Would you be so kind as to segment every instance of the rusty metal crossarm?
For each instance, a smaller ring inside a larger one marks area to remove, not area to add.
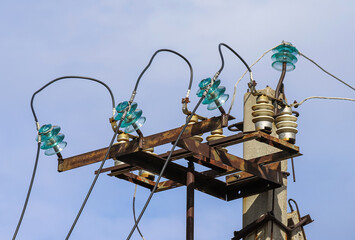
[[[263,142],[272,146],[279,149],[290,152],[294,153],[298,153],[299,151],[299,147],[286,141],[272,136],[263,132],[259,131],[258,132],[259,138],[257,138],[258,141]]]
[[[269,190],[277,188],[281,186],[280,184],[277,184],[263,179],[258,177],[253,176],[253,177],[248,178],[229,184],[227,184],[227,201],[229,201],[240,198],[249,196],[268,191]]]
[[[141,151],[139,152],[132,153],[120,157],[120,161],[122,161],[131,165],[139,167],[155,174],[159,174],[166,160],[158,156]],[[223,182],[198,172],[194,172],[195,178],[195,188],[200,191],[221,199],[226,200],[226,184]],[[188,169],[184,167],[173,162],[170,162],[167,166],[165,171],[163,177],[183,185],[186,185],[186,176]]]
[[[246,134],[242,132],[237,134],[236,134],[219,139],[210,141],[208,143],[209,146],[214,147],[226,147],[240,143],[247,141],[248,141],[259,138],[260,137],[258,133],[257,135],[257,132],[253,132],[253,134]]]
[[[254,175],[247,172],[242,171],[240,172],[226,176],[226,182],[227,184],[231,184],[237,182],[239,182],[245,179],[252,178],[250,177],[255,177]],[[275,162],[268,165],[268,168],[277,171],[275,170],[280,170],[280,164],[279,162]]]
[[[215,140],[208,142],[209,147],[210,146],[217,147],[215,146],[221,147],[225,147],[252,140],[257,140],[273,146],[282,150],[289,152],[296,153],[294,152],[299,152],[299,147],[278,138],[272,136],[261,131],[253,131],[255,132],[241,133],[240,133],[222,138],[217,140]]]
[[[136,167],[128,164],[121,164],[119,165],[110,167],[102,169],[100,173],[109,172],[107,171],[116,172],[114,173],[118,174],[132,171],[139,170],[141,169]],[[96,169],[95,173],[96,175],[98,171]],[[108,175],[110,175],[109,173]]]
[[[97,150],[86,153],[63,159],[58,165],[58,171],[60,172],[102,161],[108,148],[103,148]],[[227,127],[228,119],[227,115],[223,115],[219,117],[215,117],[187,126],[184,132],[181,137],[181,139],[188,138],[192,136],[211,131],[220,128]],[[174,129],[144,137],[144,141],[140,142],[144,142],[144,146],[140,146],[145,149],[165,144],[172,142],[176,140],[183,127],[179,127]],[[126,143],[118,144],[114,144],[111,149],[109,155],[109,159],[114,157],[118,158],[123,155],[139,151],[140,149],[139,139],[135,139]],[[229,119],[232,119],[231,115]]]
[[[181,184],[171,180],[167,180],[167,181],[160,182],[158,185],[158,187],[156,191],[154,192],[160,192],[168,190],[179,187],[183,186],[185,186]]]
[[[137,184],[141,186],[149,189],[152,190],[155,184],[155,182],[143,177],[137,175],[132,173],[125,173],[117,174],[113,172],[114,173],[107,174],[110,176],[114,176],[118,178],[123,179],[130,182]]]
[[[196,141],[189,139],[186,139],[179,141],[178,146],[185,149],[208,158],[215,161],[218,161],[224,164],[232,167],[239,170],[247,172],[264,179],[278,184],[282,185],[282,175],[279,171],[271,170],[265,166],[261,166],[257,164],[238,157],[224,152],[209,146],[206,144],[200,143]]]
[[[107,175],[112,176],[113,176],[127,181],[133,183],[137,184],[143,187],[147,188],[151,190],[154,188],[156,182],[155,182],[151,180],[132,173],[126,172],[125,173],[113,171]],[[163,181],[158,184],[158,189],[154,192],[159,192],[171,189],[182,186],[184,185],[178,183],[171,180],[166,180],[168,181]]]
[[[222,161],[217,161],[213,159],[208,158],[204,156],[198,155],[193,155],[195,156],[187,157],[186,158],[186,159],[194,162],[199,164],[210,168],[218,172],[223,173],[227,173],[225,172],[232,173],[239,171],[239,170],[232,167],[221,162]]]
[[[247,160],[249,161],[258,164],[267,165],[273,163],[282,161],[290,158],[293,157],[301,156],[302,154],[298,152],[293,152],[281,151],[283,152],[279,152],[262,156],[255,158]]]

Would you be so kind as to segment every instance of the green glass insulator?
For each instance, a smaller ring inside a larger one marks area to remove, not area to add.
[[[222,86],[219,86],[221,82],[218,78],[212,85],[209,89],[203,101],[202,100],[202,104],[208,104],[208,110],[213,110],[221,106],[228,100],[229,96],[228,94],[224,94],[226,88]],[[197,95],[198,97],[202,97],[210,83],[211,83],[211,78],[207,78],[202,80],[199,84],[200,89],[198,90]]]
[[[51,138],[47,140],[42,142],[41,147],[41,149],[47,149],[52,148],[60,143],[64,140],[65,136],[64,134],[59,133],[58,135],[54,136]]]
[[[114,118],[117,121],[119,121],[121,118],[125,110],[129,105],[129,102],[127,101],[123,101],[125,102],[122,102],[116,106],[116,110],[117,112]],[[131,107],[129,111],[126,116],[132,114],[136,109],[138,105],[136,104],[138,103],[133,102],[131,105]]]
[[[288,52],[294,55],[297,55],[299,53],[297,49],[298,48],[296,48],[289,43],[284,44],[280,45],[273,49],[273,52]]]
[[[201,80],[199,84],[199,87],[202,89],[207,87],[211,82],[211,78],[208,78]]]
[[[209,90],[207,94],[211,93],[211,92],[215,91],[216,87],[217,89],[221,82],[218,78],[213,84]],[[206,91],[206,87],[201,89],[197,92],[197,96],[199,97],[202,97],[205,91]]]
[[[225,87],[219,87],[213,91],[209,92],[206,96],[202,103],[203,104],[209,104],[213,102],[218,99],[221,95],[223,95],[226,89]]]
[[[218,99],[213,102],[209,104],[208,104],[207,108],[208,110],[212,110],[216,109],[220,107],[228,100],[229,96],[228,94],[222,94]]]
[[[297,58],[292,54],[287,52],[278,52],[280,53],[276,53],[272,55],[272,60],[275,61],[286,62],[295,63],[297,62]]]
[[[127,114],[127,115],[123,122],[122,121],[121,127],[124,128],[129,126],[133,124],[140,118],[142,114],[142,110],[139,109],[134,112],[135,113]]]
[[[280,45],[273,49],[273,52],[276,52],[271,57],[274,62],[272,63],[272,67],[278,71],[282,71],[284,64],[286,67],[286,71],[291,71],[295,69],[295,63],[297,62],[297,58],[296,55],[298,54],[298,50],[290,43],[284,42],[284,43]]]
[[[58,126],[53,126],[50,124],[45,124],[40,128],[38,132],[41,137],[41,149],[46,150],[44,155],[52,155],[58,153],[64,149],[66,147],[67,143],[63,140],[65,136],[64,134],[59,133],[61,128]],[[36,140],[38,141],[38,135]]]
[[[64,141],[60,143],[54,147],[49,149],[45,151],[45,155],[49,156],[52,155],[56,154],[60,152],[67,146],[67,142]]]
[[[141,118],[137,119],[137,121],[124,129],[125,133],[130,133],[137,130],[145,123],[146,119],[146,117],[139,117]]]

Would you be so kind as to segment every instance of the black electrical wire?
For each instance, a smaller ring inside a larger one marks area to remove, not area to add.
[[[38,142],[36,157],[36,158],[35,162],[31,179],[29,187],[25,201],[20,218],[17,225],[15,232],[14,232],[12,240],[15,240],[22,222],[27,206],[31,192],[33,184],[35,177],[37,167],[38,163],[40,148],[40,142]]]
[[[127,109],[126,109],[118,124],[118,125],[112,138],[107,151],[103,160],[102,161],[100,166],[91,185],[87,194],[73,223],[65,239],[66,240],[68,240],[82,212],[95,185],[97,180],[106,161],[112,146],[115,139],[117,135],[119,129],[121,125],[123,120],[126,116],[127,112]]]
[[[45,88],[55,82],[60,80],[73,78],[76,79],[81,79],[88,80],[100,83],[101,84],[108,90],[111,97],[112,103],[112,108],[115,108],[115,103],[113,95],[111,89],[103,82],[99,80],[93,78],[80,76],[62,76],[64,77],[57,78],[49,82],[38,90],[32,95],[31,102],[31,109],[36,123],[38,122],[37,115],[36,117],[35,111],[33,105],[34,97]]]
[[[284,62],[283,61],[281,76],[280,74],[280,78],[277,85],[275,92],[275,98],[278,99],[280,95],[281,91],[281,87],[283,86],[283,81],[285,77],[286,71],[286,64],[288,63]],[[284,98],[285,100],[285,95]]]
[[[219,55],[220,53],[221,63],[222,61],[220,69],[219,68],[218,73],[221,73],[222,69],[223,71],[224,65],[224,59],[221,48],[223,46],[230,50],[231,51],[241,60],[248,70],[250,72],[252,72],[249,66],[241,56],[229,46],[228,45],[224,43],[221,43],[218,45]]]
[[[169,52],[177,55],[183,59],[188,65],[190,70],[190,80],[188,88],[188,90],[191,90],[193,79],[193,71],[192,67],[190,63],[184,56],[177,52],[169,49],[159,49],[153,54],[148,64],[143,70],[139,76],[136,83],[134,90],[134,92],[136,92],[140,81],[142,77],[146,71],[150,66],[156,55],[160,52]]]
[[[173,50],[167,49],[158,49],[152,56],[149,61],[147,65],[140,74],[136,82],[136,84],[133,91],[132,95],[133,99],[134,97],[138,88],[138,86],[142,77],[147,70],[151,65],[156,55],[160,52],[169,52],[175,54],[180,57],[187,63],[190,70],[190,79],[188,87],[188,95],[191,90],[192,85],[193,81],[193,69],[191,63],[181,54]],[[135,211],[135,195],[133,198],[133,213],[135,224],[129,237],[130,238],[136,227],[138,230],[140,235],[144,240],[144,238],[138,226],[139,221],[148,205],[153,194],[160,180],[162,174],[165,170],[168,161],[168,159],[162,169],[160,177],[159,177],[154,189],[152,191],[144,207],[137,221]],[[130,102],[134,102],[133,101],[132,97],[130,101]],[[192,116],[193,115],[191,115],[190,120]]]
[[[33,106],[34,98],[36,95],[48,86],[55,82],[60,80],[72,78],[88,80],[100,83],[101,84],[106,87],[110,94],[112,102],[112,106],[113,110],[115,107],[115,103],[113,95],[111,89],[103,82],[99,80],[93,78],[78,76],[65,76],[63,77],[57,78],[49,82],[42,87],[33,94],[31,98],[30,104],[33,115],[36,123],[36,127],[38,128],[38,119]],[[41,142],[38,142],[38,146],[37,151],[35,163],[31,179],[30,184],[26,198],[22,211],[21,215],[16,228],[15,232],[13,236],[13,240],[16,238],[18,232],[22,222],[27,206],[28,202],[31,192],[37,168],[39,158],[40,146]],[[95,183],[97,179],[96,177],[95,181]],[[91,188],[90,193],[92,189],[93,188]],[[92,186],[93,187],[94,183]]]
[[[137,184],[135,184],[134,196],[133,197],[132,206],[134,221],[137,222],[135,208],[136,190],[137,192]],[[142,233],[141,232],[139,227],[137,223],[137,230],[143,240],[145,240],[145,239]]]
[[[187,127],[189,122],[199,106],[202,102],[205,97],[205,95],[203,95],[200,99],[191,113],[187,119],[185,124],[183,128],[179,134],[171,149],[169,154],[160,173],[154,186],[139,216],[133,227],[126,240],[129,240],[133,234],[137,226],[150,202],[152,197],[155,192],[163,174],[169,162],[173,152],[177,145],[177,144],[186,128]],[[208,90],[209,89],[206,89],[206,94]]]

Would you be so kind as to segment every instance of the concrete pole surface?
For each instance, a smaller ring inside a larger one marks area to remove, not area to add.
[[[287,225],[287,178],[285,177],[283,181],[284,186],[281,187],[274,190],[274,198],[273,195],[273,189],[263,193],[243,198],[243,227],[244,227],[257,219],[262,215],[273,209],[275,217],[280,220],[283,224]],[[247,240],[286,240],[286,234],[275,224],[270,221],[252,234],[243,239]],[[270,154],[281,151],[273,147],[257,141],[253,140],[243,143],[243,158],[247,160],[253,158],[268,154]],[[252,121],[252,107],[256,102],[256,97],[249,93],[244,94],[244,131],[254,131],[255,127]],[[275,96],[275,91],[269,87],[266,87],[265,89],[257,91],[271,96]],[[283,161],[281,164],[281,171],[287,171],[287,161]],[[277,137],[275,124],[274,123],[271,135]],[[274,210],[272,206],[273,197],[274,199]]]

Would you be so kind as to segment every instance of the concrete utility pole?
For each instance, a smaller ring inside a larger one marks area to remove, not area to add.
[[[272,210],[276,218],[280,220],[283,224],[287,225],[287,178],[284,176],[283,185],[282,187],[259,194],[243,198],[243,227],[244,227],[257,219],[262,215]],[[245,239],[248,240],[282,240],[286,239],[286,234],[275,224],[270,221],[268,223],[256,231],[248,235]],[[274,153],[280,151],[275,148],[254,140],[243,143],[243,158],[247,160],[253,158],[264,155]],[[256,97],[249,93],[244,94],[244,132],[251,131],[255,131],[255,126],[252,120],[252,107],[256,102]],[[269,87],[259,91],[270,96],[275,96],[275,91]],[[283,161],[281,164],[281,171],[287,171],[287,161]],[[272,132],[271,135],[277,137],[275,124],[273,124]]]

